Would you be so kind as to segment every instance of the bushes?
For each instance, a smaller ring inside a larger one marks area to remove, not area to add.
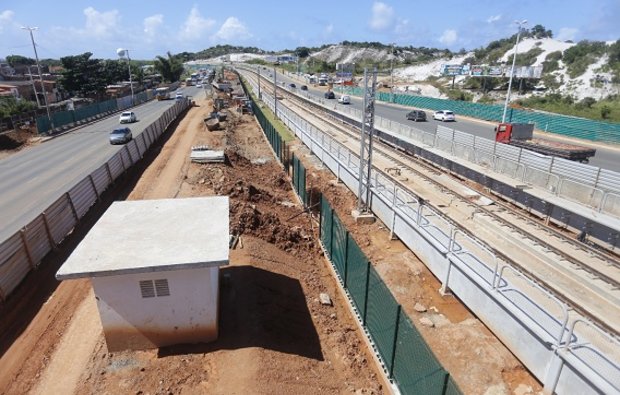
[[[517,101],[521,106],[536,109],[562,114],[582,117],[595,120],[600,120],[620,122],[620,100],[613,96],[601,101],[596,101],[594,98],[588,97],[576,103],[572,97],[558,94],[549,94],[545,96],[522,99]]]
[[[528,51],[524,53],[517,53],[515,64],[521,66],[530,66],[534,64],[537,58],[540,54],[544,52],[541,48],[537,47],[533,47]]]
[[[568,74],[571,78],[575,78],[583,74],[587,70],[588,66],[594,63],[599,58],[607,52],[607,45],[603,42],[598,42],[583,40],[576,45],[564,51],[563,60],[567,67]]]

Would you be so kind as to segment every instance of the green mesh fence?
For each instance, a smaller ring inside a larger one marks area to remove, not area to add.
[[[61,111],[51,114],[54,127],[61,127],[74,122],[85,120],[90,117],[93,117],[104,112],[115,111],[118,109],[116,99],[111,99],[106,101],[94,103],[86,106],[80,107],[71,111]],[[36,121],[37,125],[37,129],[40,134],[48,131],[53,127],[46,115],[38,117]]]
[[[307,206],[309,202],[306,187],[306,169],[298,158],[293,154],[292,159],[292,166],[293,170],[292,179],[294,188],[301,200],[304,206]]]
[[[276,155],[280,162],[284,164],[287,162],[285,144],[282,139],[278,132],[264,114],[261,108],[252,100],[253,110],[255,115]]]
[[[369,276],[367,301],[365,323],[386,364],[389,371],[392,371],[392,362],[395,334],[395,329],[397,324],[399,309],[398,304],[374,268],[371,265]]]
[[[323,197],[321,197],[321,214],[320,218],[321,222],[321,236],[321,241],[329,257],[331,258],[331,254],[332,248],[331,244],[332,236],[332,210],[327,200]]]
[[[402,392],[408,394],[443,394],[447,373],[438,362],[416,328],[414,327],[409,318],[403,315],[400,320],[398,330],[398,338],[395,352],[394,365],[392,369],[394,378]],[[459,394],[458,387],[454,386],[456,390],[455,394]],[[415,368],[411,365],[413,360]]]
[[[345,227],[336,215],[333,216],[332,235],[332,250],[331,259],[336,266],[337,270],[342,278],[344,278],[347,248],[346,244],[348,240],[348,235]]]
[[[394,380],[403,394],[442,394],[461,395],[458,387],[438,361],[408,317],[402,311],[400,306],[376,271],[369,263],[368,259],[336,215],[325,197],[321,197],[321,240],[355,305],[362,317],[363,322],[386,366],[388,373]]]
[[[615,142],[620,142],[620,124],[616,123],[597,121],[557,114],[552,114],[529,110],[508,108],[506,121],[518,123],[534,123],[537,129],[563,135],[596,141]],[[503,113],[503,105],[497,105],[450,100],[418,96],[377,92],[377,100],[433,110],[449,109],[459,114],[496,122],[501,121]],[[349,94],[363,96],[363,89],[356,87],[345,87],[344,91]]]
[[[347,268],[345,275],[346,279],[345,287],[349,292],[359,312],[363,315],[366,310],[367,300],[367,282],[369,279],[369,261],[350,234],[347,234],[348,240],[348,259],[346,264]]]

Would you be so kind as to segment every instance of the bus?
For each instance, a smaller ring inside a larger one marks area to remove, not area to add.
[[[161,87],[156,89],[156,93],[155,94],[157,101],[170,99],[170,88],[168,87]]]

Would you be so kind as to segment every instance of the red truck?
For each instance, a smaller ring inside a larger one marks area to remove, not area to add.
[[[595,155],[596,150],[592,148],[555,141],[535,138],[533,136],[534,128],[534,124],[516,123],[500,123],[495,129],[495,140],[500,143],[508,144],[543,154],[586,163]]]

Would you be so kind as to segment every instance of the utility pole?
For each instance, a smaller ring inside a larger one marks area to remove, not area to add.
[[[41,107],[40,102],[38,96],[38,94],[35,83],[34,84],[34,79],[32,78],[32,74],[31,67],[32,66],[28,65],[28,70],[31,83],[34,91],[35,97],[37,103],[37,107],[39,108]]]
[[[515,21],[519,28],[516,40],[515,49],[515,53],[514,51],[512,65],[510,74],[508,90],[503,111],[502,119],[502,123],[504,123],[506,118],[508,104],[510,99],[512,82],[513,78],[516,58],[517,54],[520,35],[523,26],[527,24],[527,20],[520,21]]]
[[[375,99],[377,71],[375,66],[371,77],[369,76],[366,67],[364,71],[364,80],[365,90],[362,113],[362,120],[360,142],[360,153],[359,176],[357,213],[361,215],[370,213],[370,191],[372,163],[372,154],[374,126],[375,107],[374,109]],[[370,82],[369,78],[373,79]]]
[[[259,65],[257,66],[258,72],[258,97],[260,101],[262,99],[261,92],[261,84],[260,86],[261,78],[260,70],[261,66]]]
[[[42,86],[42,90],[47,113],[50,124],[52,129],[54,128],[54,124],[52,119],[48,102],[47,97],[45,86],[42,76],[38,55],[33,35],[33,31],[38,29],[38,27],[21,27],[21,29],[29,31],[35,55],[36,65],[37,63],[37,68],[40,80]]]
[[[122,58],[126,56],[128,61],[128,69],[130,86],[131,94],[131,101],[132,107],[134,104],[134,92],[131,73],[130,62],[129,51],[128,49],[118,48],[117,51],[117,55]]]
[[[391,81],[390,85],[391,93],[391,101],[394,102],[394,88],[393,69],[394,47],[395,43],[392,43],[392,48],[390,60],[390,73]]]
[[[276,117],[277,119],[277,77],[276,68],[274,64],[273,70],[274,98],[274,114]]]

